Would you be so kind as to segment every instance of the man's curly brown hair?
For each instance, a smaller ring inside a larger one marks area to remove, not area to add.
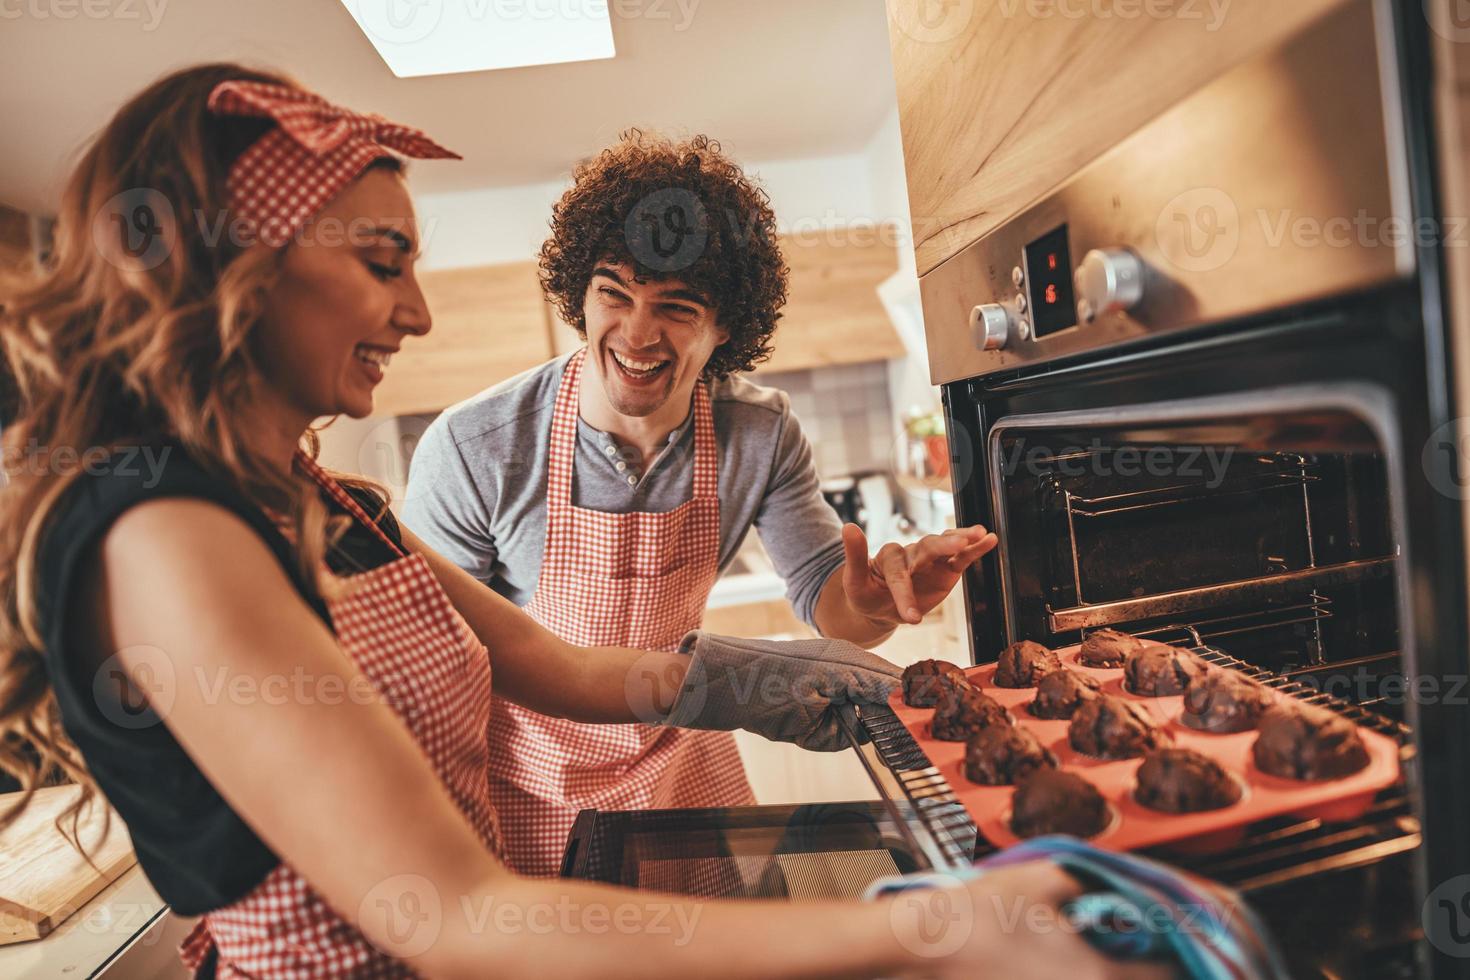
[[[586,338],[584,300],[594,270],[600,263],[628,264],[640,281],[676,279],[708,299],[720,327],[729,332],[729,339],[716,348],[702,374],[707,380],[749,370],[771,355],[770,341],[786,298],[789,271],[781,255],[769,198],[715,142],[702,134],[679,142],[632,129],[620,135],[619,142],[575,168],[573,185],[553,208],[551,235],[539,252],[541,286],[563,319]]]

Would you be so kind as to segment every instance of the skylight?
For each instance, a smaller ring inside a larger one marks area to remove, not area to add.
[[[393,73],[401,78],[604,59],[615,56],[609,12],[610,0],[340,0]]]

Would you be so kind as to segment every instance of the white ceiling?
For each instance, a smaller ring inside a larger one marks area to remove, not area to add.
[[[883,0],[608,0],[618,54],[613,60],[401,80],[389,71],[339,0],[24,0],[7,5],[0,21],[0,120],[5,125],[0,161],[0,201],[45,214],[53,211],[70,160],[122,101],[167,70],[201,61],[227,59],[283,69],[336,102],[418,126],[465,157],[464,163],[418,168],[414,187],[428,193],[555,180],[630,125],[711,134],[741,159],[767,161],[847,153],[865,146],[894,102]],[[504,0],[406,0],[420,3],[478,3],[477,10]],[[405,0],[354,0],[363,3],[401,3]],[[585,5],[597,0],[555,0]]]

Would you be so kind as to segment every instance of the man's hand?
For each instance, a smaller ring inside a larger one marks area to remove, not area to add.
[[[847,599],[852,609],[879,627],[891,628],[902,623],[919,623],[925,614],[940,604],[960,579],[965,569],[997,545],[998,537],[981,526],[946,530],[941,535],[929,535],[907,546],[889,542],[869,561],[866,536],[857,525],[848,524],[842,529],[846,558],[841,578]]]

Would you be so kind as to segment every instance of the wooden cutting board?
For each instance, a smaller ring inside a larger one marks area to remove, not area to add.
[[[18,821],[0,834],[0,946],[43,938],[137,861],[121,819],[113,812],[104,838],[104,819],[111,812],[99,794],[80,818],[78,832],[95,868],[55,829],[56,818],[74,802],[80,791],[76,785],[39,789]],[[7,803],[0,796],[0,807]]]

